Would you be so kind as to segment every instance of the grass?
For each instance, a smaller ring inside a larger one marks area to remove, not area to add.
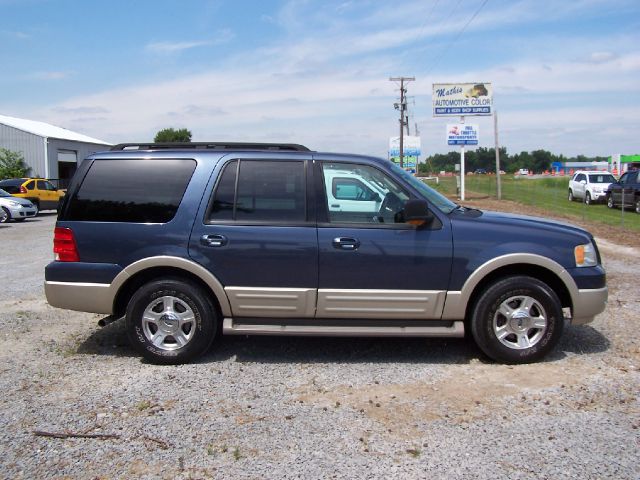
[[[510,175],[503,175],[501,179],[502,199],[512,201],[587,222],[595,222],[607,225],[621,226],[628,230],[640,231],[640,216],[633,210],[609,209],[603,204],[594,204],[589,206],[581,202],[569,202],[567,198],[569,177],[523,178],[515,178]],[[480,198],[497,198],[496,179],[494,175],[470,175],[465,178],[465,195],[467,199]],[[441,177],[438,185],[431,181],[427,183],[452,199],[456,197],[456,177]]]

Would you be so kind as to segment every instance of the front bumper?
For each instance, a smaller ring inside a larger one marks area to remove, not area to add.
[[[596,316],[604,311],[606,307],[608,295],[608,288],[606,287],[595,289],[579,289],[577,294],[573,298],[573,306],[571,323],[575,326],[592,322]]]
[[[33,207],[18,206],[14,207],[8,207],[12,219],[16,219],[32,217],[36,217],[37,210]]]

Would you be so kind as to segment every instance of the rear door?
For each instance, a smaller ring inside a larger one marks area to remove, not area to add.
[[[195,223],[190,240],[189,251],[191,257],[204,266],[222,283],[229,299],[234,317],[314,317],[318,281],[318,251],[313,198],[308,187],[313,175],[309,163],[310,155],[288,153],[286,157],[274,154],[263,159],[247,154],[224,157],[216,168],[201,210],[201,217]]]
[[[418,228],[400,221],[399,213],[407,199],[414,197],[415,193],[386,172],[373,165],[328,160],[316,162],[317,191],[321,200],[318,211],[319,281],[317,318],[369,318],[406,320],[411,319],[440,319],[450,277],[452,258],[452,237],[450,224],[447,218],[437,218],[428,226]],[[350,178],[359,177],[362,183],[374,185],[385,194],[381,204],[363,212],[361,207],[348,208],[346,203],[339,212],[331,208],[331,199],[326,195],[336,171],[348,173]]]

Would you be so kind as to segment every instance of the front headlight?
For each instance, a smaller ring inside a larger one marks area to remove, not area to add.
[[[574,250],[575,261],[577,267],[591,267],[597,265],[597,257],[595,248],[591,242],[587,244],[581,245],[576,246]]]

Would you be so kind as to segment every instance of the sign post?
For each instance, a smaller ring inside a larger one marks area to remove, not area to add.
[[[460,145],[461,149],[460,178],[460,200],[465,201],[465,145],[478,145],[478,125],[465,125],[465,116],[469,115],[480,116],[489,116],[493,114],[493,91],[491,83],[450,83],[448,84],[433,84],[432,100],[434,117],[460,116],[460,124],[454,125],[447,125],[447,137],[448,145]]]
[[[460,154],[461,158],[460,167],[460,199],[465,201],[465,145],[478,145],[479,139],[479,126],[475,124],[465,124],[465,117],[461,115],[459,124],[447,124],[447,141],[448,145],[461,145]]]

